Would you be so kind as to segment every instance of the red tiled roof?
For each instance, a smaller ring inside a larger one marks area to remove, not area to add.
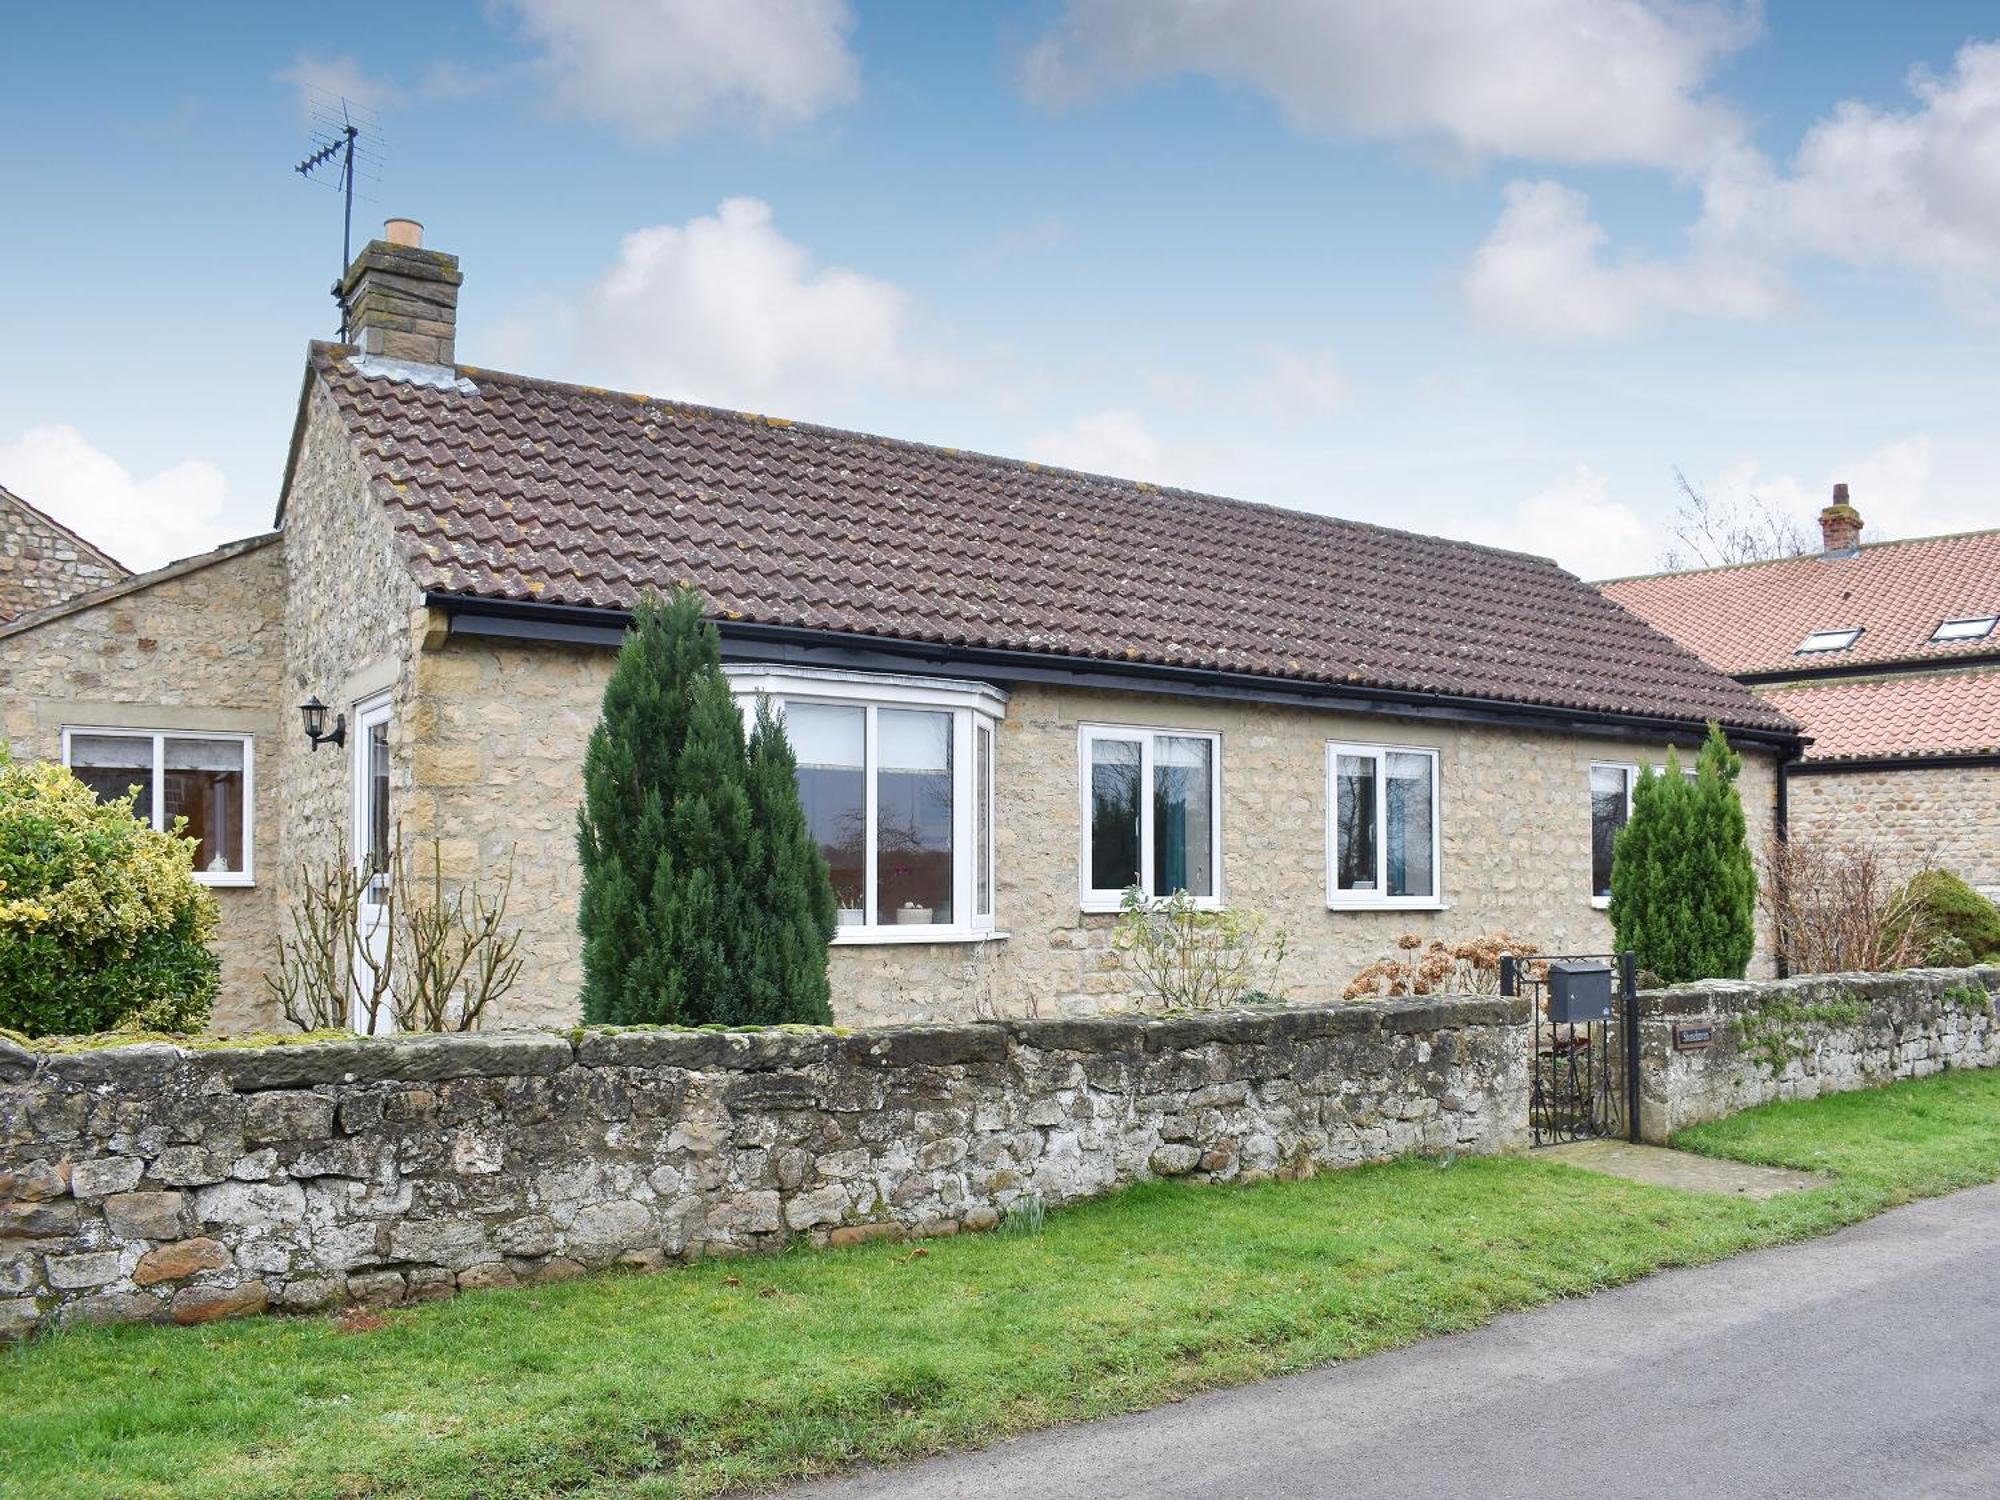
[[[1814,741],[1807,756],[1812,760],[1917,756],[2000,751],[2000,671],[1912,672],[1888,678],[1834,679],[1765,689],[1768,699],[1804,725]]]
[[[362,374],[339,346],[315,345],[311,357],[375,475],[423,589],[495,599],[626,609],[646,590],[692,580],[723,618],[931,643],[1202,668],[1288,679],[1789,731],[1779,712],[1546,559],[1314,515],[901,441],[461,367],[477,394]]]
[[[1983,639],[1934,644],[1929,639],[1943,620],[2000,613],[2000,530],[1865,545],[1849,557],[1806,556],[1764,563],[1609,581],[1599,585],[1606,595],[1668,633],[1720,669],[1735,674],[1907,660],[1941,660],[2000,651],[2000,630]],[[1798,656],[1798,647],[1811,631],[1856,628],[1864,630],[1852,648]]]

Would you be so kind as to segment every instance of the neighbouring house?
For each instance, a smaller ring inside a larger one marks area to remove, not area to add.
[[[65,600],[129,576],[128,570],[106,553],[9,490],[0,485],[0,623],[58,604]]]
[[[1298,998],[1329,998],[1404,931],[1459,937],[1504,927],[1551,950],[1604,951],[1611,941],[1596,864],[1625,809],[1596,790],[1723,724],[1744,755],[1743,795],[1755,838],[1772,824],[1778,762],[1798,753],[1797,727],[1783,713],[1547,559],[996,457],[479,369],[455,359],[458,264],[396,220],[342,279],[352,343],[309,347],[275,530],[0,628],[7,734],[17,754],[63,757],[99,785],[145,785],[155,817],[195,807],[204,875],[223,891],[235,1027],[269,1021],[256,976],[302,866],[376,859],[393,832],[438,843],[449,877],[495,879],[511,864],[527,969],[499,1024],[573,1021],[579,985],[575,829],[583,752],[629,609],[644,591],[693,582],[709,600],[740,695],[780,700],[797,755],[803,798],[844,908],[831,966],[842,1021],[1090,1011],[1125,1002],[1134,984],[1111,947],[1113,913],[1127,885],[1260,912],[1290,932],[1286,987]],[[323,702],[330,741],[309,741],[299,713]]]
[[[1873,843],[1905,866],[1934,860],[1991,896],[2000,896],[2000,536],[2000,530],[1862,544],[1862,520],[1842,483],[1821,515],[1822,551],[1787,559],[1606,582],[1603,592],[1753,690],[1802,726],[1810,741],[1803,758],[1782,768],[1781,790],[1791,831]]]

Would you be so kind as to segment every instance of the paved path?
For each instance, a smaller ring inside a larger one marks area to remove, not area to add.
[[[788,1500],[945,1500],[1018,1496],[1047,1500],[1222,1500],[1227,1497],[1483,1500],[1635,1500],[1639,1497],[1988,1497],[2000,1495],[2000,1280],[1992,1269],[2000,1234],[2000,1186],[1904,1207],[1827,1239],[1655,1277],[1610,1293],[1508,1317],[1484,1329],[1341,1366],[1197,1398],[1154,1412],[1017,1439],[987,1451],[788,1491]]]

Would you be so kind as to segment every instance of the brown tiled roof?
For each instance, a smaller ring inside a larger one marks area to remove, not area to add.
[[[1767,688],[1769,700],[1802,723],[1814,740],[1807,757],[1812,760],[1901,757],[2000,751],[2000,671],[1911,672],[1887,678],[1839,679]]]
[[[1732,674],[1909,660],[1941,660],[2000,651],[2000,632],[1981,640],[1934,644],[1929,639],[1943,620],[2000,613],[2000,530],[1865,545],[1849,556],[1812,555],[1765,563],[1610,581],[1600,585],[1607,595],[1697,652],[1708,662]],[[1811,631],[1856,628],[1864,630],[1852,648],[1798,656],[1798,647]]]
[[[946,645],[1051,653],[1103,662],[1164,664],[1337,684],[1788,731],[1779,713],[1546,559],[1319,516],[919,444],[461,367],[478,394],[359,373],[339,346],[315,345],[312,358],[373,472],[425,590],[503,600],[625,609],[645,590],[693,581],[723,618]]]

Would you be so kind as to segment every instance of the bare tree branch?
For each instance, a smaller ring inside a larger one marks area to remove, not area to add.
[[[1813,540],[1801,521],[1753,493],[1738,500],[1714,500],[1694,488],[1681,469],[1675,468],[1675,477],[1682,499],[1668,528],[1674,540],[1661,554],[1660,565],[1671,572],[1801,556],[1815,549]]]

